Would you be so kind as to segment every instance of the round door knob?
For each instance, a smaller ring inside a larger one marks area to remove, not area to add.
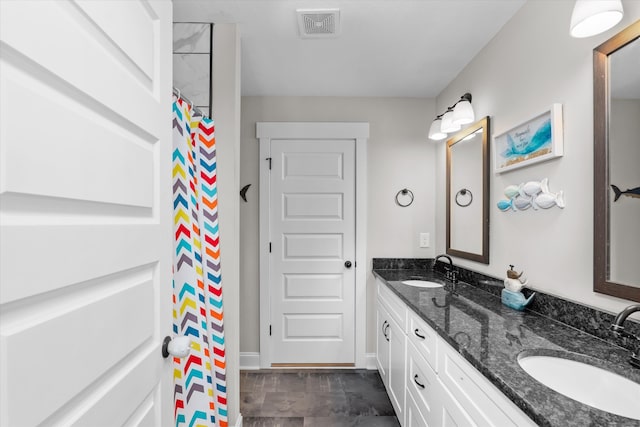
[[[165,336],[162,347],[162,354],[163,358],[167,358],[170,355],[180,358],[186,357],[189,354],[191,345],[191,338],[187,336],[179,336],[172,339],[170,336]]]
[[[352,262],[350,261],[346,261],[344,264],[346,268],[351,268],[352,264]]]

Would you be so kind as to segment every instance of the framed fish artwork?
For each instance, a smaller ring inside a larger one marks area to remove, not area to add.
[[[500,173],[563,156],[562,104],[556,103],[542,113],[519,125],[505,132],[494,137],[493,141],[494,165],[494,173]]]

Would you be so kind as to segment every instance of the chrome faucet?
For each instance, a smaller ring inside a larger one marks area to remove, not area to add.
[[[458,272],[453,268],[454,266],[451,257],[445,254],[441,254],[436,257],[434,261],[433,268],[434,272],[436,269],[436,264],[440,258],[445,258],[450,262],[448,267],[444,267],[446,279],[451,280],[455,286],[457,282],[457,276]]]
[[[632,313],[640,311],[640,304],[636,304],[628,307],[621,311],[616,317],[611,327],[611,329],[616,337],[627,338],[636,341],[636,349],[632,353],[629,363],[636,368],[640,368],[640,337],[634,335],[626,331],[623,325],[626,320]]]

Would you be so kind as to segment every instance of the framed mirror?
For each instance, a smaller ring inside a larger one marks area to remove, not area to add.
[[[489,151],[490,120],[488,116],[457,133],[447,142],[446,185],[446,254],[486,264],[489,263]]]
[[[640,252],[640,47],[640,20],[594,49],[594,287],[594,291],[633,301],[640,302],[640,264],[637,257]]]

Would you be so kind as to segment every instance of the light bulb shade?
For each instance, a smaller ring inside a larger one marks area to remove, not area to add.
[[[474,111],[470,102],[466,99],[458,102],[454,108],[452,120],[454,125],[463,125],[471,123],[475,121],[475,116]]]
[[[447,137],[447,134],[441,131],[441,124],[442,122],[440,118],[436,118],[432,123],[429,130],[429,134],[428,135],[429,139],[436,141],[441,140]]]
[[[461,129],[461,125],[453,123],[453,110],[449,108],[445,114],[444,114],[442,118],[441,131],[447,133],[456,132]]]
[[[589,37],[603,32],[615,26],[623,18],[623,8],[621,0],[576,0],[571,18],[570,29],[571,36],[578,38]]]

